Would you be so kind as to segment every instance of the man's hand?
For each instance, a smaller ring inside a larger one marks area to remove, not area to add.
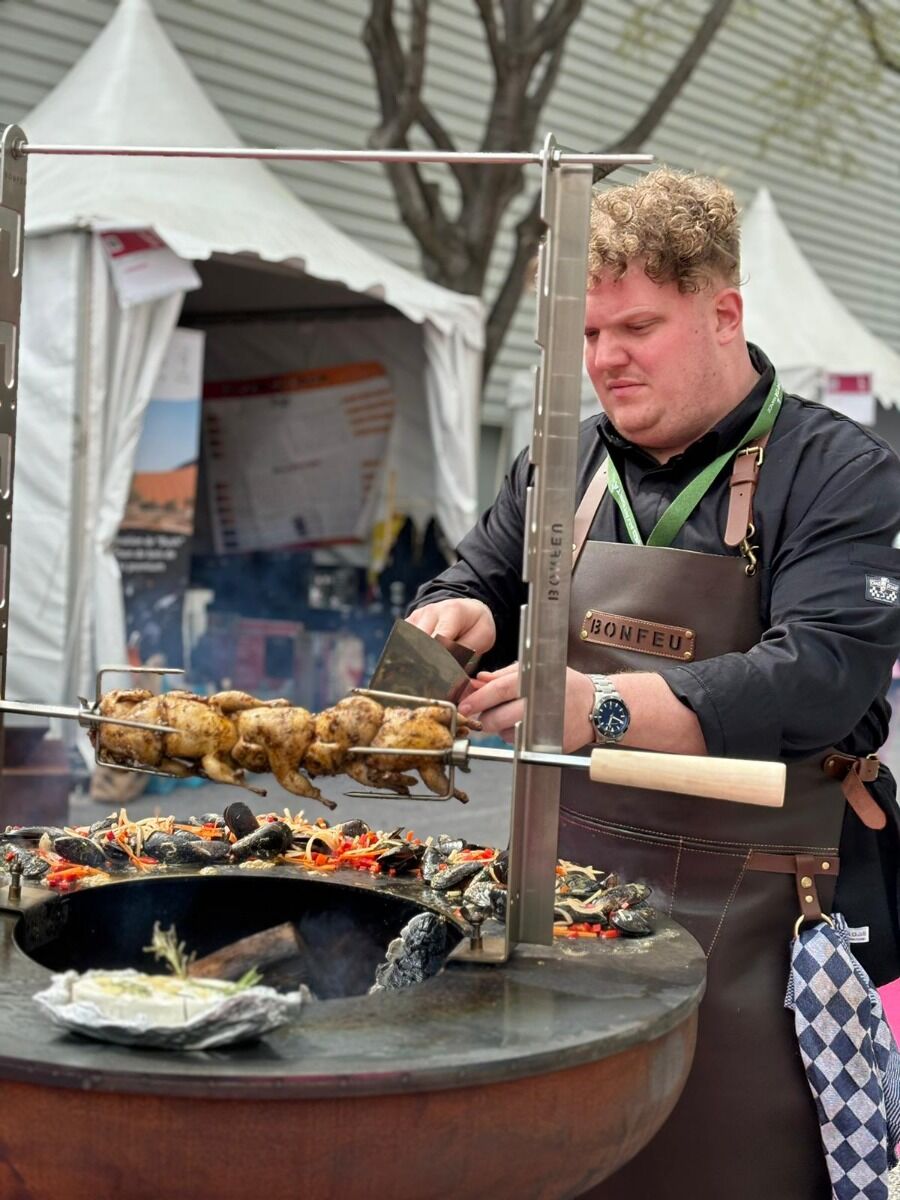
[[[513,742],[515,724],[523,718],[524,702],[519,696],[519,663],[514,663],[496,672],[480,672],[474,681],[476,691],[466,697],[459,705],[459,711],[466,716],[479,716],[485,731],[497,733],[507,741]],[[593,684],[587,676],[567,667],[563,752],[569,753],[593,742],[593,729],[589,718],[594,696]]]
[[[440,601],[426,605],[410,614],[408,621],[429,635],[438,634],[461,643],[479,654],[484,654],[492,648],[496,639],[496,630],[493,616],[486,604],[479,600],[459,598]]]
[[[621,744],[625,746],[680,754],[703,755],[709,753],[697,716],[676,698],[663,678],[653,673],[622,673],[610,677],[631,711],[631,724]],[[524,703],[519,697],[519,670],[517,662],[496,672],[481,672],[473,682],[476,689],[459,704],[460,713],[478,716],[487,732],[495,732],[508,741],[513,742],[515,724],[523,717]],[[563,751],[569,753],[594,742],[594,733],[590,717],[594,701],[594,690],[590,677],[568,668],[567,672]]]

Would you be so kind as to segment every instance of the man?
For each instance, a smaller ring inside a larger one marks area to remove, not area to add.
[[[891,833],[874,833],[893,800],[893,780],[871,759],[886,737],[890,712],[884,697],[900,642],[900,553],[891,546],[900,526],[900,462],[874,434],[826,408],[783,393],[772,365],[743,335],[737,211],[732,192],[713,180],[661,170],[596,198],[592,220],[584,361],[604,411],[581,426],[564,746],[569,751],[600,741],[669,752],[786,760],[789,790],[783,811],[593,785],[576,772],[564,773],[559,854],[650,882],[657,905],[693,932],[708,955],[708,979],[693,1070],[674,1114],[646,1150],[591,1196],[809,1200],[830,1194],[815,1112],[783,1001],[792,926],[830,910],[842,847],[840,906],[851,921],[871,927],[870,966],[884,977],[899,973]],[[517,459],[494,505],[459,546],[459,561],[420,591],[410,621],[489,655],[477,689],[460,708],[507,738],[522,714],[516,664],[527,459]],[[876,864],[861,890],[853,872]]]

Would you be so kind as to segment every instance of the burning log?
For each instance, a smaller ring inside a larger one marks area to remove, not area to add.
[[[198,978],[210,978],[226,980],[238,980],[253,968],[263,974],[267,968],[308,953],[308,949],[294,925],[289,921],[269,929],[244,937],[192,962],[187,969],[188,976]]]

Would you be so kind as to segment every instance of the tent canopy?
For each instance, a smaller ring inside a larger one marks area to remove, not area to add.
[[[352,291],[375,295],[415,322],[429,321],[445,332],[461,329],[469,346],[479,351],[484,343],[481,300],[434,285],[358,244],[319,216],[258,160],[35,156],[30,160],[26,231],[32,235],[85,226],[151,227],[184,259],[207,259],[213,253],[258,255],[262,260],[288,263],[316,278],[342,283]],[[30,142],[201,147],[241,147],[242,140],[213,105],[157,21],[147,0],[122,0],[110,22],[74,67],[22,123]]]
[[[815,371],[842,374],[871,373],[874,392],[884,406],[900,408],[900,356],[872,334],[842,304],[813,269],[784,224],[767,189],[762,188],[742,218],[741,256],[744,277],[745,327],[748,338],[762,347],[790,388],[790,374]]]

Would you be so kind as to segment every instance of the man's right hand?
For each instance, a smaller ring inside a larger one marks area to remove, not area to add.
[[[414,611],[406,620],[429,635],[439,634],[464,645],[480,654],[484,654],[493,647],[496,637],[495,623],[491,611],[481,600],[459,598],[443,600],[422,607]]]

